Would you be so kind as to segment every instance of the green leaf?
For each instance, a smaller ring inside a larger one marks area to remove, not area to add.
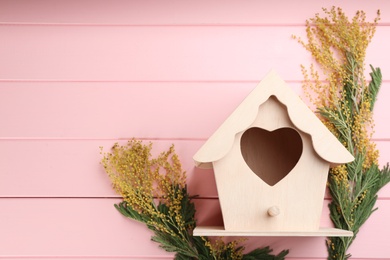
[[[144,215],[143,215],[139,213],[135,210],[128,204],[124,201],[123,201],[118,204],[115,204],[114,207],[124,216],[128,218],[130,218],[140,222],[145,223],[147,222],[147,220]]]
[[[370,64],[371,71],[370,75],[371,79],[371,83],[370,81],[368,88],[369,88],[369,94],[371,106],[370,105],[371,111],[373,111],[375,102],[376,102],[377,96],[382,83],[382,76],[380,68],[375,68],[371,65]]]
[[[270,260],[282,260],[289,252],[289,250],[284,250],[277,255],[271,255],[271,254],[273,250],[268,247],[263,247],[265,248],[258,248],[244,255],[242,259],[245,260],[255,260],[259,259]]]

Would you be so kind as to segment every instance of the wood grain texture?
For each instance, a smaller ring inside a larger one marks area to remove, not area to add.
[[[345,230],[333,228],[327,228],[319,227],[318,230],[306,231],[299,230],[297,231],[265,231],[233,230],[227,230],[222,226],[199,226],[194,229],[194,236],[226,237],[232,236],[245,237],[352,237],[354,232]]]
[[[0,197],[98,197],[102,198],[109,197],[118,197],[111,188],[111,184],[100,163],[102,157],[99,146],[104,147],[104,151],[108,152],[115,142],[125,145],[125,140],[0,140],[0,155],[2,159],[0,163]],[[211,170],[201,170],[194,167],[192,156],[203,142],[197,141],[159,140],[145,140],[145,144],[153,141],[153,156],[157,156],[160,152],[168,150],[171,145],[175,143],[175,149],[179,156],[184,170],[187,174],[189,192],[193,195],[200,195],[204,197],[216,197],[214,176]]]
[[[165,257],[171,255],[166,253],[150,240],[151,233],[140,223],[124,218],[113,208],[113,204],[119,202],[119,199],[77,199],[33,198],[13,199],[1,198],[0,205],[2,211],[0,218],[0,225],[2,232],[0,254],[2,258],[27,257],[43,258],[57,256],[70,258],[74,256],[95,258],[106,257],[153,258],[157,256]],[[388,258],[387,241],[378,236],[382,231],[389,229],[390,207],[388,200],[382,200],[377,203],[379,209],[362,229],[360,235],[351,251],[356,258]],[[324,238],[300,237],[293,238],[283,237],[264,238],[252,237],[246,243],[248,250],[264,245],[271,245],[276,252],[286,248],[290,249],[289,257],[300,257],[325,258],[326,252],[324,245]],[[220,225],[220,211],[218,214],[218,200],[198,200],[197,203],[199,223],[203,225]]]
[[[382,17],[376,34],[367,52],[366,62],[382,69],[384,82],[375,110],[376,131],[373,137],[381,154],[380,165],[390,161],[390,105],[386,98],[390,95],[390,58],[387,51],[390,28],[390,4],[387,0],[323,1],[302,0],[294,3],[288,0],[262,1],[255,0],[219,2],[170,0],[166,1],[148,0],[142,1],[74,0],[1,0],[0,6],[0,259],[67,259],[145,259],[152,260],[173,258],[150,241],[151,234],[143,225],[124,218],[111,205],[120,201],[100,165],[99,145],[107,151],[117,141],[123,143],[133,137],[154,142],[154,153],[164,150],[174,143],[187,174],[190,193],[201,195],[196,201],[199,225],[223,225],[213,171],[194,168],[192,156],[269,71],[274,68],[298,95],[302,95],[300,64],[309,65],[311,58],[299,44],[291,38],[291,34],[305,35],[304,21],[325,7],[340,6],[351,16],[358,8],[366,11],[368,20],[372,20],[379,8],[382,12]],[[351,251],[354,260],[381,260],[390,258],[387,239],[390,214],[390,185],[379,192],[378,209],[362,229]],[[270,245],[276,253],[285,248],[290,248],[289,260],[317,260],[327,258],[323,238],[251,238],[245,242],[249,250],[261,246]],[[325,197],[320,225],[331,226],[327,207],[329,195]]]
[[[212,163],[216,179],[219,197],[223,214],[224,224],[223,233],[241,235],[243,231],[258,233],[269,231],[286,234],[290,231],[318,231],[321,212],[329,168],[333,165],[337,165],[353,161],[353,157],[281,78],[276,72],[272,71],[266,76],[213,134],[194,156],[195,164],[201,168],[206,168]],[[270,217],[268,213],[271,206],[280,209],[281,214],[276,217]],[[217,234],[217,230],[208,230],[209,234]],[[252,130],[257,130],[259,134],[254,135]],[[277,132],[285,133],[277,135]]]
[[[117,196],[111,188],[111,184],[102,167],[99,163],[101,159],[99,146],[103,146],[106,152],[116,141],[124,145],[126,140],[0,140],[0,180],[0,197],[97,197],[104,198]],[[213,170],[200,169],[195,167],[192,157],[205,141],[198,140],[143,140],[147,143],[153,141],[153,154],[156,155],[161,151],[167,150],[173,143],[187,175],[189,192],[193,195],[198,195],[204,198],[218,198]],[[390,161],[390,142],[382,141],[376,143],[381,153],[380,162],[383,164]],[[386,186],[380,193],[380,198],[390,199],[390,186]]]
[[[101,26],[57,26],[1,25],[0,35],[7,35],[0,43],[0,56],[8,62],[0,65],[0,78],[9,80],[100,81],[258,81],[271,69],[277,70],[284,80],[301,80],[300,64],[310,65],[310,55],[297,41],[292,39],[291,35],[305,36],[305,26],[268,27],[264,26],[241,26],[223,27],[219,26],[201,27],[185,27],[181,26],[167,27],[149,26],[143,27],[123,26],[119,27]],[[384,26],[377,28],[376,36],[367,51],[367,63],[381,68],[384,75],[390,75],[390,66],[387,61],[388,56],[383,54],[382,50],[387,48],[386,41],[379,41],[390,34],[390,27]],[[273,37],[263,37],[271,34]]]
[[[223,122],[256,86],[258,81],[253,82],[119,82],[0,82],[0,117],[5,123],[0,128],[0,138],[5,139],[41,138],[74,139],[129,139],[133,137],[155,139],[186,139],[207,140]],[[390,82],[385,82],[380,91],[374,111],[375,128],[374,139],[389,139],[390,125],[389,103],[386,98],[390,95]],[[308,104],[300,87],[300,82],[286,82]]]
[[[357,9],[365,10],[369,19],[375,16],[376,12],[380,7],[382,11],[382,23],[390,23],[390,14],[386,11],[390,8],[386,0],[374,0],[370,1],[360,0],[350,1],[340,0],[320,1],[302,0],[294,3],[288,0],[263,1],[249,0],[244,2],[238,1],[229,1],[225,2],[201,0],[195,2],[191,1],[171,0],[162,2],[157,0],[132,1],[118,0],[113,4],[111,1],[105,0],[52,1],[48,0],[37,0],[33,2],[26,0],[3,0],[0,4],[0,18],[2,22],[15,23],[91,24],[104,25],[110,24],[153,25],[186,25],[190,24],[203,25],[213,24],[222,25],[258,25],[267,26],[278,25],[287,26],[291,24],[303,24],[305,20],[316,12],[320,12],[322,7],[341,6],[351,17]]]

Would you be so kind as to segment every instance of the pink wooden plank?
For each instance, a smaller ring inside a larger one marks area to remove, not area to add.
[[[113,199],[3,199],[0,202],[3,208],[1,216],[1,224],[2,233],[0,237],[1,244],[0,255],[4,257],[23,256],[27,255],[35,257],[54,256],[100,256],[104,257],[130,255],[136,256],[140,255],[163,256],[167,255],[150,241],[151,233],[140,223],[131,222],[124,218],[114,209],[113,204],[120,200]]]
[[[102,157],[98,146],[103,146],[107,152],[117,140],[92,140],[88,141],[74,140],[46,140],[14,141],[1,140],[0,145],[0,180],[0,197],[119,197],[112,189],[110,181],[99,163]],[[153,148],[154,157],[162,151],[166,150],[174,143],[176,151],[180,157],[183,167],[187,174],[189,192],[193,195],[216,196],[216,192],[214,176],[212,170],[201,170],[194,167],[192,157],[202,144],[202,141],[154,141]]]
[[[379,151],[379,160],[378,158],[379,165],[384,166],[388,163],[390,163],[390,145],[389,141],[376,141],[376,146]]]
[[[143,224],[123,218],[112,205],[121,201],[117,199],[49,199],[0,199],[0,205],[4,211],[0,216],[0,224],[1,230],[0,241],[2,245],[0,249],[0,258],[20,256],[40,257],[44,258],[52,256],[71,256],[96,258],[113,256],[119,257],[138,257],[147,259],[167,256],[171,255],[158,248],[158,244],[150,241],[151,234]],[[206,225],[221,225],[220,218],[211,219],[216,216],[203,214],[218,207],[218,200],[196,200],[197,208],[201,210],[199,214],[199,223]]]
[[[390,226],[387,220],[388,220],[390,215],[388,215],[389,207],[389,200],[386,200],[377,202],[378,211],[374,212],[366,224],[361,229],[357,238],[355,242],[351,247],[350,252],[357,257],[366,258],[390,258],[390,252],[388,246],[389,246],[387,238],[390,230]],[[383,250],[383,253],[377,251],[376,249]],[[387,214],[387,218],[382,218]],[[371,249],[375,249],[372,252]]]
[[[101,159],[98,146],[103,146],[107,151],[117,140],[0,140],[0,180],[0,197],[118,197],[111,188],[111,184],[102,167],[99,163]],[[155,155],[166,149],[173,143],[182,163],[183,168],[187,173],[187,181],[190,194],[207,198],[218,197],[213,171],[195,168],[192,157],[205,141],[199,140],[153,140],[153,151]],[[389,161],[390,149],[390,142],[377,142],[381,153],[380,163],[384,164]],[[390,184],[380,192],[380,198],[390,199]],[[120,143],[126,143],[123,139]]]
[[[375,14],[377,9],[382,9],[382,23],[389,22],[389,5],[385,0],[363,1],[365,0],[351,1],[334,0],[326,2],[305,0],[293,3],[287,0],[268,1],[268,2],[250,0],[245,2],[239,1],[232,1],[224,2],[200,0],[195,2],[175,0],[161,2],[153,0],[143,1],[132,1],[118,0],[113,5],[111,1],[103,0],[56,1],[42,0],[35,1],[21,0],[17,1],[3,0],[0,4],[0,20],[4,22],[41,23],[67,23],[118,24],[214,24],[265,24],[270,25],[292,23],[303,23],[305,19],[313,16],[316,12],[320,12],[322,7],[341,6],[351,17],[357,9],[365,10],[370,19]],[[298,4],[303,8],[297,8]]]
[[[390,114],[387,112],[390,110],[389,105],[386,98],[390,97],[390,93],[389,82],[384,82],[382,85],[378,95],[377,101],[374,108],[374,120],[375,126],[373,138],[378,139],[384,139],[389,138],[390,128]],[[390,159],[389,157],[388,162]]]
[[[0,29],[0,35],[7,35],[0,43],[0,79],[33,80],[97,81],[101,80],[116,81],[245,81],[258,81],[265,73],[274,67],[285,80],[301,80],[300,63],[310,63],[310,55],[296,41],[291,38],[291,34],[305,35],[304,26],[265,27],[249,26],[218,27],[220,26],[202,27],[193,26],[165,27],[134,27],[122,26],[118,27],[102,26],[10,26],[2,25]],[[382,68],[385,80],[390,73],[390,67],[387,61],[389,57],[380,50],[387,49],[386,40],[390,32],[390,27],[384,26],[379,28],[367,54],[367,64],[371,63]]]
[[[75,256],[79,258],[91,258],[108,257],[149,259],[169,255],[158,248],[156,244],[150,241],[151,233],[141,224],[124,218],[113,208],[112,204],[120,201],[116,199],[1,199],[0,204],[2,211],[0,218],[0,226],[2,231],[0,235],[0,258],[10,258],[27,256],[39,258],[59,256],[65,258]],[[355,258],[386,259],[390,257],[387,247],[386,233],[390,230],[390,224],[388,220],[390,216],[390,200],[381,200],[377,202],[381,210],[376,212],[361,231],[351,251]],[[271,238],[250,238],[246,243],[248,250],[264,245],[269,245],[277,252],[285,248],[290,248],[289,258],[326,258],[326,251],[324,245],[324,238],[302,238],[273,237]],[[220,224],[220,216],[217,200],[197,200],[198,216],[207,220],[202,224]],[[215,219],[207,219],[210,215]]]
[[[156,83],[114,82],[108,83],[86,82],[82,83],[58,82],[0,82],[0,118],[5,122],[0,129],[0,137],[5,138],[83,138],[87,139],[128,138],[136,137],[140,138],[201,139],[206,140],[211,135],[250,92],[257,84],[257,82],[242,82],[210,83],[201,82],[185,83],[174,82]],[[390,116],[389,112],[390,104],[385,97],[390,96],[390,83],[385,81],[379,94],[374,115],[376,125],[374,138],[379,139],[389,138],[390,128]],[[288,82],[296,93],[304,98],[300,83]]]
[[[131,255],[121,256],[114,255],[116,256],[107,256],[109,257],[102,256],[98,256],[94,255],[90,256],[50,256],[44,255],[46,256],[31,256],[25,255],[27,256],[16,256],[18,257],[12,256],[11,258],[7,257],[1,257],[0,255],[0,259],[24,260],[29,259],[34,259],[55,260],[77,260],[81,259],[82,260],[89,259],[110,260],[114,259],[139,260],[156,260],[167,259],[172,260],[173,256],[169,255],[165,255],[153,256],[149,255],[143,256],[135,256]]]
[[[60,83],[0,82],[0,118],[6,122],[0,129],[0,137],[42,137],[65,138],[129,138],[133,137],[172,138],[208,138],[234,109],[256,85],[256,82],[250,83]]]
[[[171,256],[150,256],[146,255],[148,256],[112,256],[108,257],[94,256],[54,256],[50,257],[46,256],[43,258],[46,260],[59,260],[57,259],[66,260],[90,259],[108,260],[117,259],[143,260],[145,259],[147,260],[151,260],[168,259],[172,260],[174,258]],[[297,257],[287,257],[284,259],[289,260],[322,260],[325,258],[321,257],[317,258]],[[12,260],[18,260],[35,259],[38,257],[30,256],[22,256],[20,257],[12,257]],[[355,260],[367,260],[367,258],[358,258],[352,257],[348,259]],[[387,258],[374,258],[377,260],[387,260]],[[1,255],[0,259],[2,259]],[[278,252],[273,252],[276,253]]]
[[[77,256],[50,256],[52,257],[45,256],[44,259],[47,260],[55,260],[59,259],[64,260],[76,260],[95,259],[104,260],[119,259],[144,260],[142,259],[152,260],[169,259],[173,259],[173,257],[171,256],[145,256],[147,257],[141,256],[112,256],[108,257],[92,256],[81,256],[83,257]],[[321,260],[325,259],[322,257],[314,258],[310,258],[304,257],[305,258],[298,257],[300,258],[294,257],[287,257],[284,259],[289,260]],[[30,256],[24,256],[22,257],[12,257],[12,260],[18,260],[35,259],[38,257]],[[360,258],[352,257],[348,259],[355,260],[369,260],[366,258]],[[370,258],[368,259],[385,260],[389,260],[386,258]],[[0,256],[0,259],[5,259],[2,257]],[[40,260],[43,257],[39,257]],[[6,257],[5,257],[6,260],[8,258]],[[278,252],[273,252],[276,253]]]
[[[135,255],[117,256],[119,255],[104,257],[106,256],[98,256],[94,255],[90,256],[57,256],[31,256],[25,255],[27,256],[16,256],[18,257],[12,256],[10,259],[7,255],[7,257],[1,257],[0,255],[0,259],[24,260],[29,259],[34,259],[55,260],[80,260],[91,259],[106,260],[110,260],[115,259],[122,260],[126,259],[127,260],[159,260],[164,259],[173,260],[173,256],[169,255],[162,255],[154,256],[150,255],[142,256]]]

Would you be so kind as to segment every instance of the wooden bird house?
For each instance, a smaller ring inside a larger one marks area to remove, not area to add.
[[[271,71],[235,110],[206,142],[194,156],[196,166],[202,168],[213,168],[225,227],[197,227],[194,231],[194,235],[221,236],[225,235],[308,236],[351,236],[352,232],[330,228],[320,228],[320,223],[329,168],[338,165],[350,162],[355,159],[295,93],[275,72]]]

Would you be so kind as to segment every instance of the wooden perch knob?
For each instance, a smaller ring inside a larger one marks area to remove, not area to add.
[[[274,206],[270,207],[267,211],[268,215],[272,217],[274,217],[280,214],[280,211],[278,207],[277,206]]]

